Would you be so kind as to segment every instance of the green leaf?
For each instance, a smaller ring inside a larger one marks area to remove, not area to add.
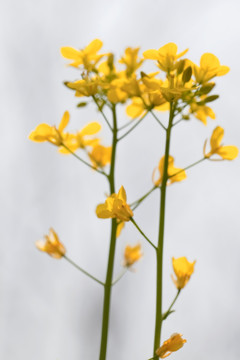
[[[190,81],[192,74],[192,70],[191,66],[190,66],[186,68],[183,73],[182,78],[183,83],[186,83]]]

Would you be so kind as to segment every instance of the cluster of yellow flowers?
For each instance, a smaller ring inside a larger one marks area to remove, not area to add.
[[[217,99],[218,95],[211,93],[215,87],[214,78],[228,73],[229,68],[221,64],[216,56],[210,53],[206,53],[201,56],[199,65],[184,57],[188,49],[178,53],[177,45],[173,43],[168,43],[157,50],[153,49],[148,50],[139,55],[139,48],[127,48],[123,56],[116,62],[113,53],[99,53],[103,45],[101,40],[95,39],[88,46],[80,50],[70,47],[62,47],[61,52],[62,56],[71,61],[69,65],[81,70],[81,78],[75,81],[68,81],[64,84],[75,93],[75,97],[87,98],[78,104],[79,108],[86,106],[91,102],[95,104],[112,132],[113,137],[112,146],[105,146],[101,144],[100,138],[96,137],[101,129],[101,124],[95,121],[87,124],[81,129],[73,133],[65,131],[70,119],[69,111],[65,111],[59,125],[55,126],[44,123],[40,124],[29,134],[29,139],[36,142],[48,142],[58,147],[58,151],[63,154],[72,154],[76,156],[87,165],[106,176],[110,183],[111,193],[104,202],[96,207],[96,214],[99,219],[115,219],[111,222],[115,232],[115,240],[120,234],[126,222],[132,222],[139,231],[158,253],[161,245],[155,246],[140,229],[133,218],[135,207],[127,203],[127,196],[123,185],[116,194],[113,178],[116,151],[116,144],[131,131],[145,118],[147,114],[151,114],[166,132],[166,153],[160,160],[152,175],[153,187],[150,191],[136,202],[137,206],[156,188],[160,188],[165,202],[166,186],[187,179],[186,170],[203,160],[234,160],[238,155],[238,150],[236,146],[222,144],[224,129],[218,126],[214,129],[210,139],[210,150],[206,151],[207,139],[203,147],[203,158],[188,167],[182,168],[175,167],[174,158],[169,152],[171,128],[181,121],[187,121],[194,117],[206,125],[208,118],[215,119],[215,115],[209,104]],[[177,290],[176,297],[167,312],[159,316],[160,321],[165,320],[170,313],[173,305],[181,290],[185,287],[194,271],[195,262],[189,262],[186,257],[172,258],[172,264],[175,276],[171,277]],[[45,235],[44,239],[36,242],[37,248],[42,251],[57,259],[64,257],[68,260],[65,247],[60,241],[56,232],[51,228],[49,235]],[[175,333],[159,347],[160,341],[155,345],[155,357],[164,358],[181,348],[186,341],[181,334]],[[129,268],[143,256],[141,246],[138,242],[135,246],[127,245],[124,252],[124,261],[125,271]],[[118,127],[116,119],[116,104],[123,104],[129,120],[126,126],[136,123],[123,136],[119,136],[119,131],[123,130],[125,126]],[[169,124],[166,128],[155,115],[155,111],[165,111],[169,110]],[[153,60],[156,67],[151,73],[144,72],[144,61]],[[105,292],[112,284],[111,277],[107,276],[108,283],[103,283],[92,276],[77,266],[83,272],[105,286]],[[74,153],[80,149],[88,156],[89,164]],[[105,114],[105,109],[111,109],[113,116],[113,125],[110,124]],[[109,263],[113,270],[114,253],[112,259]],[[110,164],[110,173],[103,169]],[[158,227],[164,226],[164,216],[163,221]],[[105,347],[104,356],[100,359],[105,359],[106,351]],[[164,202],[162,211],[166,211]]]

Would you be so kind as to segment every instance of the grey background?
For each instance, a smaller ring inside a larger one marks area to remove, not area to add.
[[[226,129],[224,143],[240,146],[239,127],[239,16],[240,6],[238,1],[193,1],[125,0],[81,1],[69,0],[17,1],[1,2],[0,20],[1,62],[0,72],[1,108],[1,191],[0,312],[0,358],[6,360],[58,360],[97,359],[100,339],[102,288],[80,273],[63,260],[57,261],[37,251],[33,243],[53,226],[66,246],[70,257],[93,274],[104,280],[109,240],[109,222],[96,219],[94,206],[104,200],[104,192],[109,191],[105,180],[70,157],[58,155],[57,149],[48,144],[36,144],[26,139],[29,133],[38,123],[58,124],[64,111],[68,109],[71,114],[70,129],[74,130],[82,127],[87,121],[102,120],[94,108],[76,110],[77,99],[61,83],[76,78],[77,72],[65,66],[66,62],[60,55],[60,46],[83,47],[96,37],[104,41],[104,51],[112,51],[121,56],[126,46],[141,46],[141,50],[158,48],[170,41],[177,43],[180,51],[190,47],[188,56],[197,63],[204,52],[212,52],[218,56],[222,64],[230,66],[231,71],[227,76],[217,79],[217,91],[221,97],[213,106],[218,120],[210,120],[207,127],[197,120],[182,124],[174,130],[171,153],[176,159],[176,166],[186,166],[202,156],[202,144],[218,123]],[[232,162],[204,163],[189,171],[187,180],[168,188],[164,274],[164,310],[176,292],[171,280],[171,257],[186,256],[191,260],[197,260],[195,273],[176,304],[176,311],[163,326],[163,341],[174,332],[181,332],[188,341],[182,350],[171,356],[177,359],[227,359],[236,360],[240,358],[239,343],[240,328],[239,321],[239,200],[240,158]],[[118,242],[114,274],[120,273],[123,250],[126,244],[141,241],[145,257],[135,267],[137,272],[129,272],[113,290],[108,359],[145,360],[151,356],[154,321],[155,256],[151,248],[129,223]],[[162,155],[164,143],[162,130],[149,116],[129,137],[123,140],[118,149],[117,188],[124,184],[130,203],[150,188],[152,171]],[[152,240],[156,239],[159,197],[155,193],[135,212],[136,220]],[[108,130],[104,125],[102,136],[107,146],[110,140]],[[125,122],[124,112],[120,111],[120,122]]]

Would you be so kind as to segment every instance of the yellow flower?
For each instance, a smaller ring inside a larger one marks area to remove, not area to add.
[[[203,122],[204,125],[207,125],[207,117],[210,117],[211,119],[215,119],[215,114],[212,109],[208,106],[204,105],[197,105],[196,103],[192,103],[190,106],[190,112],[193,113],[196,118]]]
[[[60,146],[63,142],[67,135],[64,131],[69,121],[70,116],[68,111],[66,111],[63,116],[58,128],[55,127],[57,126],[51,126],[47,124],[43,123],[37,126],[35,130],[30,133],[29,138],[31,140],[37,142],[43,142],[47,141],[57,146]]]
[[[126,203],[127,199],[125,190],[123,186],[122,185],[118,193],[119,194],[113,194],[107,198],[104,204],[99,204],[96,209],[96,213],[99,218],[116,218],[123,221],[128,221],[133,217],[133,213],[129,205]]]
[[[169,185],[175,182],[179,182],[187,178],[186,173],[183,169],[174,167],[174,159],[173,157],[169,155],[168,162],[168,175],[169,179],[168,182]],[[153,181],[156,186],[160,186],[162,182],[163,178],[164,168],[164,162],[165,156],[163,156],[160,160],[158,167],[158,170],[160,175],[159,179],[155,181],[153,179]],[[155,172],[155,171],[154,171],[153,176],[154,178]]]
[[[179,54],[177,54],[177,49],[178,51],[177,45],[174,43],[168,43],[162,47],[158,50],[148,50],[143,53],[143,56],[147,59],[157,60],[159,68],[165,72],[169,72],[177,68],[177,60],[184,55],[185,55],[188,50],[189,49],[187,49]]]
[[[99,139],[98,138],[90,139],[88,137],[95,134],[100,131],[101,127],[101,125],[97,122],[91,122],[83,127],[82,129],[75,134],[69,134],[65,137],[64,141],[64,145],[68,148],[73,152],[80,148],[83,149],[87,146],[95,146],[99,143]],[[69,151],[63,146],[59,148],[59,152],[66,154],[69,154]]]
[[[141,246],[142,245],[138,244],[134,246],[127,245],[129,246],[126,246],[124,254],[124,266],[129,267],[132,265],[142,257]]]
[[[118,219],[117,220],[117,226],[116,237],[119,237],[125,225],[125,222]]]
[[[222,76],[228,73],[230,69],[228,66],[220,65],[219,59],[214,55],[210,53],[206,53],[201,56],[200,63],[200,67],[194,64],[193,68],[194,70],[194,74],[197,82],[200,83],[205,83],[209,81],[211,79],[216,76]]]
[[[217,126],[214,130],[211,137],[210,142],[211,149],[209,153],[205,154],[205,149],[206,143],[205,141],[204,150],[204,154],[205,158],[210,158],[212,155],[217,154],[223,159],[226,160],[231,160],[235,159],[238,155],[239,149],[235,146],[225,146],[221,145],[221,142],[224,135],[224,130],[221,126]]]
[[[156,350],[156,355],[160,357],[161,358],[165,358],[171,354],[171,353],[176,351],[183,347],[184,343],[188,342],[186,340],[182,338],[182,334],[175,333],[171,335],[171,336],[168,340],[164,341],[163,345]]]
[[[76,90],[75,96],[82,97],[80,96],[85,96],[87,97],[95,95],[98,91],[99,82],[97,78],[95,79],[86,79],[78,80],[74,82],[67,82],[66,85],[71,89]]]
[[[88,154],[95,168],[96,167],[100,167],[102,168],[111,162],[111,159],[112,147],[105,147],[101,145],[98,145],[94,146],[90,154],[89,152]]]
[[[153,91],[155,92],[151,92],[142,94],[142,98],[138,97],[133,97],[132,99],[132,103],[126,107],[126,111],[127,115],[133,119],[138,118],[136,117],[143,116],[148,110],[149,109],[153,109],[159,111],[166,111],[169,109],[169,105],[166,101],[164,97],[162,95],[160,91]]]
[[[49,233],[49,235],[46,235],[44,236],[45,240],[39,240],[35,243],[37,248],[42,251],[47,253],[54,258],[59,259],[65,255],[66,251],[65,247],[64,246],[59,240],[58,236],[54,230],[55,229],[50,228]]]
[[[101,49],[101,48],[103,44],[101,40],[97,39],[95,39],[87,46],[84,49],[80,50],[75,49],[71,47],[63,47],[61,48],[61,52],[62,56],[73,61],[70,65],[74,67],[78,67],[79,65],[83,65],[86,70],[91,71],[95,68],[95,66],[100,59],[105,55],[100,55],[96,53]]]
[[[173,256],[172,261],[173,269],[176,276],[176,280],[172,274],[172,279],[175,285],[179,290],[185,287],[191,276],[194,271],[194,266],[196,262],[197,261],[195,261],[191,263],[188,261],[186,257],[182,257],[175,259]]]
[[[128,47],[125,51],[125,55],[119,60],[119,63],[127,65],[126,66],[126,73],[129,78],[142,64],[144,60],[139,58],[138,54],[139,50],[139,48],[132,48]]]

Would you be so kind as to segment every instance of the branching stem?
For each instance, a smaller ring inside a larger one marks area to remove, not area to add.
[[[65,255],[63,256],[65,259],[66,260],[77,269],[83,273],[87,276],[91,278],[91,279],[104,286],[105,284],[101,281],[97,279],[97,278],[93,276],[89,273],[83,269],[74,262],[69,258]]]

